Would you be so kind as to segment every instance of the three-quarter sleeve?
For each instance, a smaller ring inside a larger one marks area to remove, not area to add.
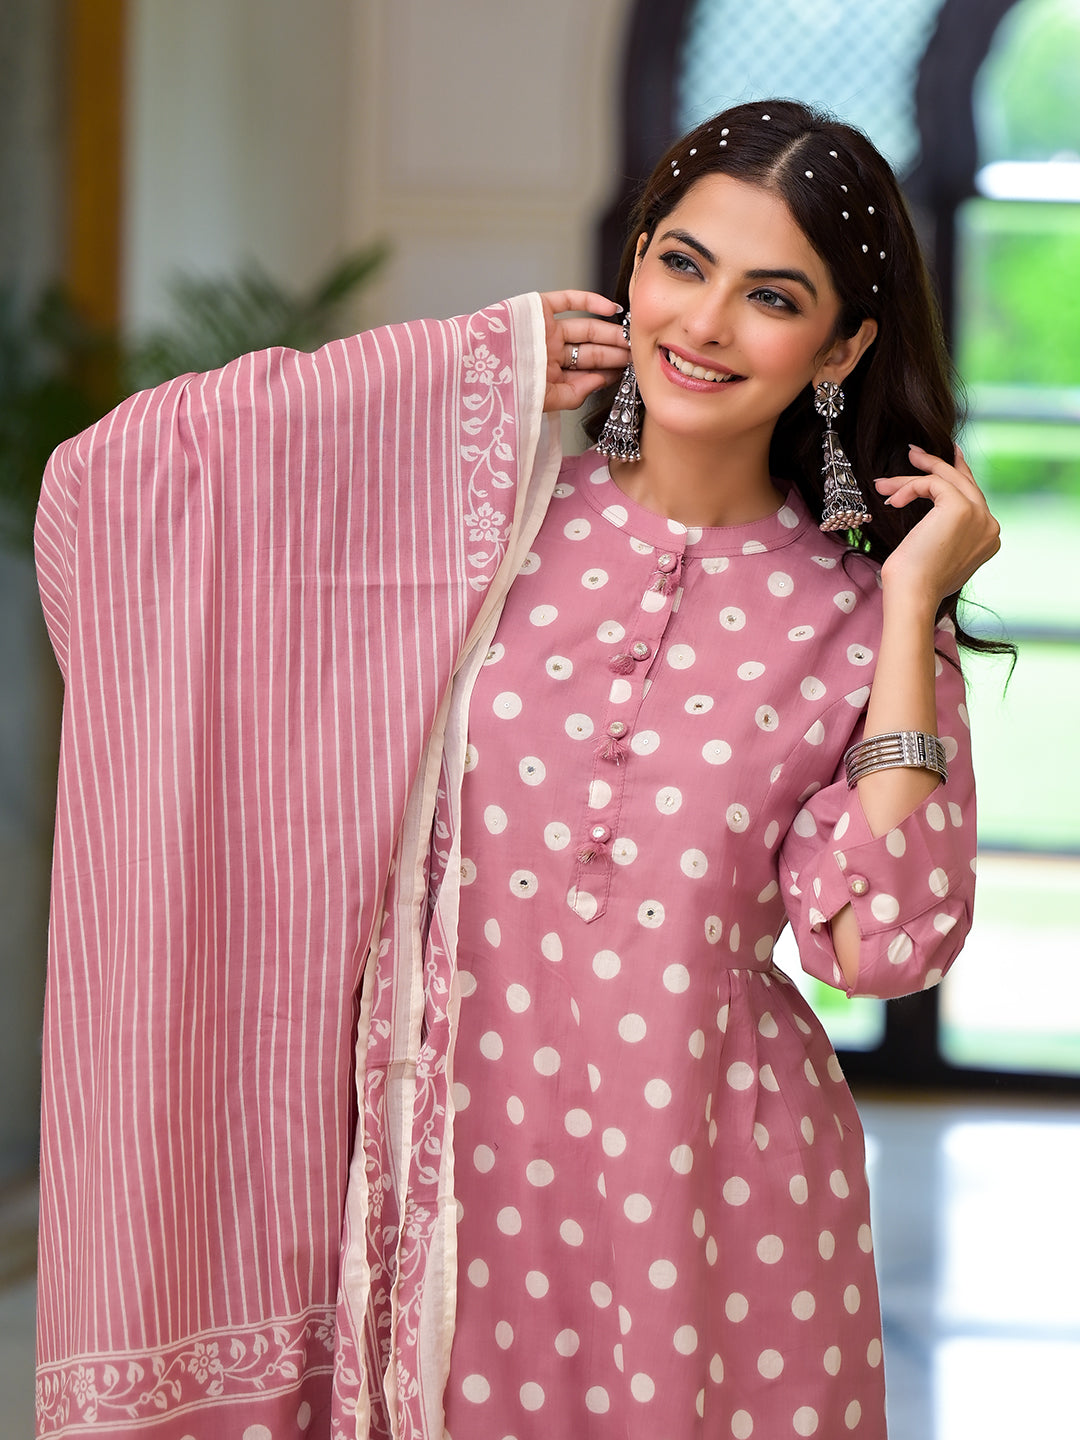
[[[805,971],[849,994],[892,998],[937,984],[961,949],[972,919],[976,846],[976,817],[968,715],[952,625],[946,620],[937,630],[936,691],[939,730],[948,758],[949,778],[904,820],[881,837],[873,835],[855,789],[848,789],[841,761],[831,782],[806,800],[783,839],[779,855],[780,885]],[[846,905],[851,904],[861,937],[857,980],[848,985],[837,961],[829,922]],[[846,744],[860,739],[866,712],[861,713]]]

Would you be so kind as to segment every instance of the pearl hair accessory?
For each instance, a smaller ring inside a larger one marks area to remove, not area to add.
[[[678,156],[670,162],[672,179],[680,178],[683,161]],[[726,126],[720,129],[720,138],[717,143],[719,148],[727,148],[730,128]],[[814,180],[816,172],[808,167],[803,173],[806,179]],[[840,213],[845,222],[852,218],[851,211],[844,208]],[[845,196],[849,194],[849,185],[840,182],[839,189]],[[867,216],[876,215],[876,207],[871,204],[866,207]],[[686,160],[698,154],[698,147],[690,147]],[[829,158],[839,160],[839,153],[833,148],[828,151]],[[862,253],[869,255],[872,247],[868,244],[862,244]],[[878,250],[878,258],[882,261],[886,260],[886,250]],[[771,120],[771,114],[763,113],[760,120],[767,122]],[[879,286],[875,283],[871,288],[874,294],[879,294]],[[706,130],[706,134],[712,133],[713,126],[709,125]]]

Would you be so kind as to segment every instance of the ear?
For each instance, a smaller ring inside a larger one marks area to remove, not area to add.
[[[649,242],[649,236],[647,232],[642,232],[638,240],[636,248],[634,267],[628,286],[628,297],[631,309],[637,274]]]
[[[814,385],[826,380],[839,384],[849,375],[876,337],[878,326],[876,321],[868,318],[863,321],[857,331],[850,337],[839,340],[829,348],[813,379]]]

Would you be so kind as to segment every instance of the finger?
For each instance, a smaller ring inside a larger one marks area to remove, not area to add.
[[[892,509],[902,509],[915,498],[933,499],[924,477],[896,477],[896,482],[886,495],[884,503]]]
[[[617,321],[607,320],[596,317],[571,317],[556,322],[565,342],[582,344],[591,343],[615,346],[624,354],[629,347],[621,325]]]
[[[956,468],[962,473],[966,475],[974,482],[974,475],[969,466],[963,451],[959,444],[954,445],[955,462]]]
[[[932,473],[917,475],[884,477],[873,482],[880,495],[886,496],[885,503],[892,508],[902,508],[916,498],[928,499],[935,504],[953,497],[962,499],[965,505],[973,499],[962,491],[960,484],[952,484],[948,477]]]
[[[599,370],[595,371],[567,371],[558,379],[548,384],[543,408],[546,412],[576,409],[592,394],[598,391],[622,374],[620,370]]]
[[[605,316],[621,312],[622,307],[596,291],[570,290],[543,292],[540,298],[553,315],[563,314],[569,312],[583,312]]]
[[[627,362],[628,349],[622,345],[589,343],[585,342],[575,343],[567,341],[563,348],[562,369],[567,370],[596,371],[618,368],[624,368]],[[574,355],[575,348],[577,352],[576,361]]]
[[[935,456],[916,445],[910,445],[909,454],[913,464],[951,483],[955,484],[971,498],[981,497],[982,493],[961,455],[959,464],[953,464],[941,457]]]

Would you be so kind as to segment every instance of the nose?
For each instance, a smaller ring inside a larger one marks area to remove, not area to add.
[[[688,341],[700,349],[712,344],[723,348],[731,344],[734,333],[734,315],[736,298],[732,287],[719,284],[711,284],[699,289],[695,294],[684,315],[684,327]]]

